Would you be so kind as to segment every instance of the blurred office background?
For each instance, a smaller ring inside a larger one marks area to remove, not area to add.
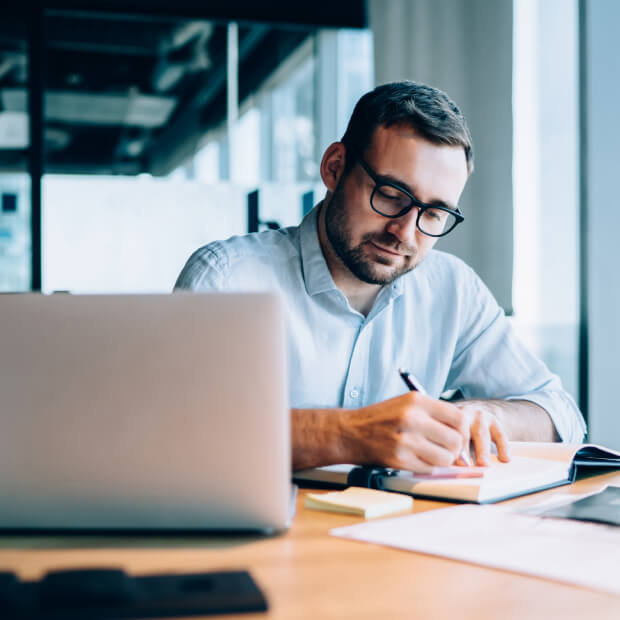
[[[378,83],[410,78],[443,88],[457,102],[472,126],[477,167],[461,200],[467,221],[438,246],[464,258],[479,272],[526,341],[547,361],[589,416],[592,438],[620,448],[620,417],[615,412],[614,372],[620,337],[617,325],[620,251],[613,236],[620,223],[618,198],[612,183],[620,168],[616,146],[620,137],[613,102],[620,94],[620,3],[610,0],[348,0],[305,3],[239,1],[157,1],[51,0],[8,11],[0,21],[0,291],[169,292],[189,253],[208,241],[270,226],[295,224],[324,195],[317,169],[324,147],[341,136],[357,98]]]

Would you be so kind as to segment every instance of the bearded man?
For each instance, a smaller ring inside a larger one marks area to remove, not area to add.
[[[435,242],[465,220],[457,204],[474,165],[471,134],[457,106],[441,91],[419,83],[399,82],[379,86],[359,99],[342,140],[329,145],[323,156],[320,171],[327,195],[296,227],[262,232],[205,245],[191,256],[176,282],[176,289],[203,291],[278,290],[285,302],[288,334],[293,470],[339,463],[372,464],[426,473],[434,466],[463,464],[463,452],[472,448],[477,465],[488,464],[493,443],[501,461],[509,460],[508,440],[581,442],[585,428],[582,416],[556,376],[519,341],[500,307],[478,276],[457,257],[433,249]],[[407,368],[422,391],[408,391],[397,369]],[[456,390],[464,399],[449,403],[438,397],[448,390]]]

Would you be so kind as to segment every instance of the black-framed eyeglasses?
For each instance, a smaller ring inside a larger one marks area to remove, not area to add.
[[[366,163],[362,157],[353,152],[356,159],[375,184],[370,199],[371,208],[377,213],[385,217],[393,219],[404,216],[414,207],[419,209],[416,226],[423,234],[433,237],[440,237],[446,235],[465,219],[459,209],[452,209],[444,206],[424,203],[415,198],[408,190],[396,183],[379,175]]]

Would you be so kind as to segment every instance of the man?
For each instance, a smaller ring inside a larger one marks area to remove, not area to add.
[[[519,343],[499,306],[479,278],[460,259],[432,249],[438,238],[448,233],[464,219],[457,206],[474,161],[469,130],[456,105],[440,90],[410,81],[382,85],[359,100],[342,140],[327,147],[319,169],[327,191],[325,199],[306,216],[299,227],[259,233],[208,244],[192,255],[179,277],[176,288],[200,291],[278,289],[286,305],[289,346],[293,469],[300,469],[336,463],[371,463],[420,472],[455,462],[463,464],[459,455],[472,444],[477,464],[488,464],[493,442],[501,460],[509,460],[507,440],[581,441],[585,427],[579,411],[556,377]],[[428,393],[408,391],[397,371],[406,367]],[[466,399],[452,404],[438,399],[444,391],[458,389]]]

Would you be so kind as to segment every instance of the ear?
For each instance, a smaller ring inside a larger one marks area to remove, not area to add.
[[[345,168],[346,158],[346,146],[341,142],[334,142],[325,150],[320,167],[320,172],[323,182],[329,191],[333,192],[336,188]]]

